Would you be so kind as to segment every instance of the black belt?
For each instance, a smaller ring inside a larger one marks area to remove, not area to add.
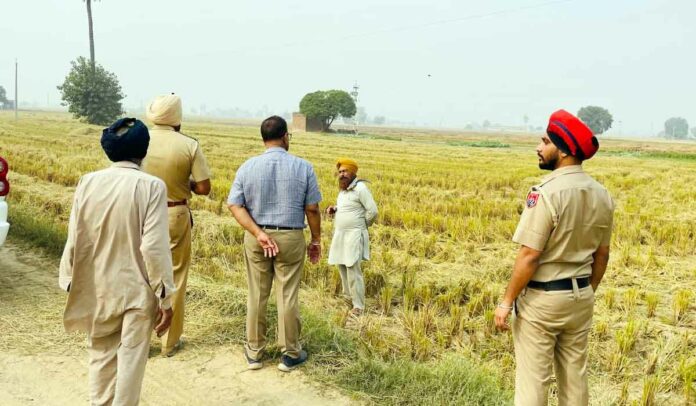
[[[274,230],[303,230],[303,228],[289,227],[274,226],[268,225],[259,225],[259,227],[263,229]]]
[[[572,278],[568,278],[564,279],[545,282],[534,281],[530,281],[527,285],[528,288],[537,289],[547,291],[552,291],[573,290]],[[578,288],[584,288],[590,285],[590,277],[584,277],[582,278],[576,278]]]

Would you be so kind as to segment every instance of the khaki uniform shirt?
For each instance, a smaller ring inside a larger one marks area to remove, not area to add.
[[[359,260],[370,260],[369,237],[367,229],[376,219],[378,212],[377,206],[365,182],[356,178],[347,189],[340,191],[337,200],[337,209],[334,224],[334,233],[329,253],[328,263],[334,265],[338,264],[352,266]]]
[[[593,255],[600,246],[609,246],[613,222],[614,204],[606,189],[583,171],[581,165],[565,167],[555,170],[538,185],[532,187],[527,196],[526,205],[513,238],[514,242],[542,252],[539,262],[539,266],[531,280],[543,282],[574,277],[582,277],[591,275],[591,266],[593,262]]]
[[[187,200],[191,198],[190,177],[197,183],[211,178],[211,173],[198,141],[181,133],[174,131],[173,127],[161,125],[154,125],[150,131],[150,141],[147,155],[143,163],[143,171],[161,179],[166,183],[168,200],[172,202]]]
[[[64,317],[66,331],[84,331],[94,337],[105,336],[120,330],[124,312],[130,310],[149,310],[156,306],[159,298],[163,308],[169,308],[170,297],[175,291],[172,273],[172,263],[169,242],[168,216],[165,185],[161,180],[142,172],[136,164],[129,162],[119,162],[106,169],[82,176],[76,189],[68,229],[68,237],[59,267],[59,286],[69,292]]]

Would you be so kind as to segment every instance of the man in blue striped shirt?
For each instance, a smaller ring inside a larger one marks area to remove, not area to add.
[[[283,354],[277,368],[286,373],[307,361],[307,353],[301,347],[299,340],[301,325],[300,321],[298,293],[305,259],[305,248],[312,263],[317,263],[321,255],[319,202],[321,197],[313,167],[309,162],[288,153],[291,136],[287,130],[287,124],[283,118],[273,115],[262,122],[261,131],[266,151],[261,155],[248,159],[238,170],[228,198],[228,206],[238,223],[245,228],[244,247],[248,278],[248,297],[246,326],[247,340],[245,351],[249,369],[259,369],[263,367],[261,360],[266,344],[266,307],[273,282],[276,282],[278,318],[278,340]],[[304,236],[305,215],[311,231],[311,243],[307,246]]]

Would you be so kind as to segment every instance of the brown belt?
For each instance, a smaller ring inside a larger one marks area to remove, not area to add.
[[[167,202],[167,205],[169,208],[178,206],[185,205],[187,204],[187,200],[181,200],[183,201],[171,202]]]

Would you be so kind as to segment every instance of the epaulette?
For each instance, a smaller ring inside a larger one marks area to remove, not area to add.
[[[530,206],[530,195],[536,193],[540,198],[544,200],[545,204],[548,208],[551,213],[554,228],[558,225],[559,219],[558,213],[551,200],[543,189],[542,186],[549,182],[549,181],[554,179],[550,179],[546,181],[534,186],[532,186],[527,198],[527,207],[530,208],[534,206]],[[536,199],[533,204],[536,205]]]
[[[195,138],[186,134],[179,132],[179,134],[180,134],[197,142],[197,143],[199,142],[198,139]]]

